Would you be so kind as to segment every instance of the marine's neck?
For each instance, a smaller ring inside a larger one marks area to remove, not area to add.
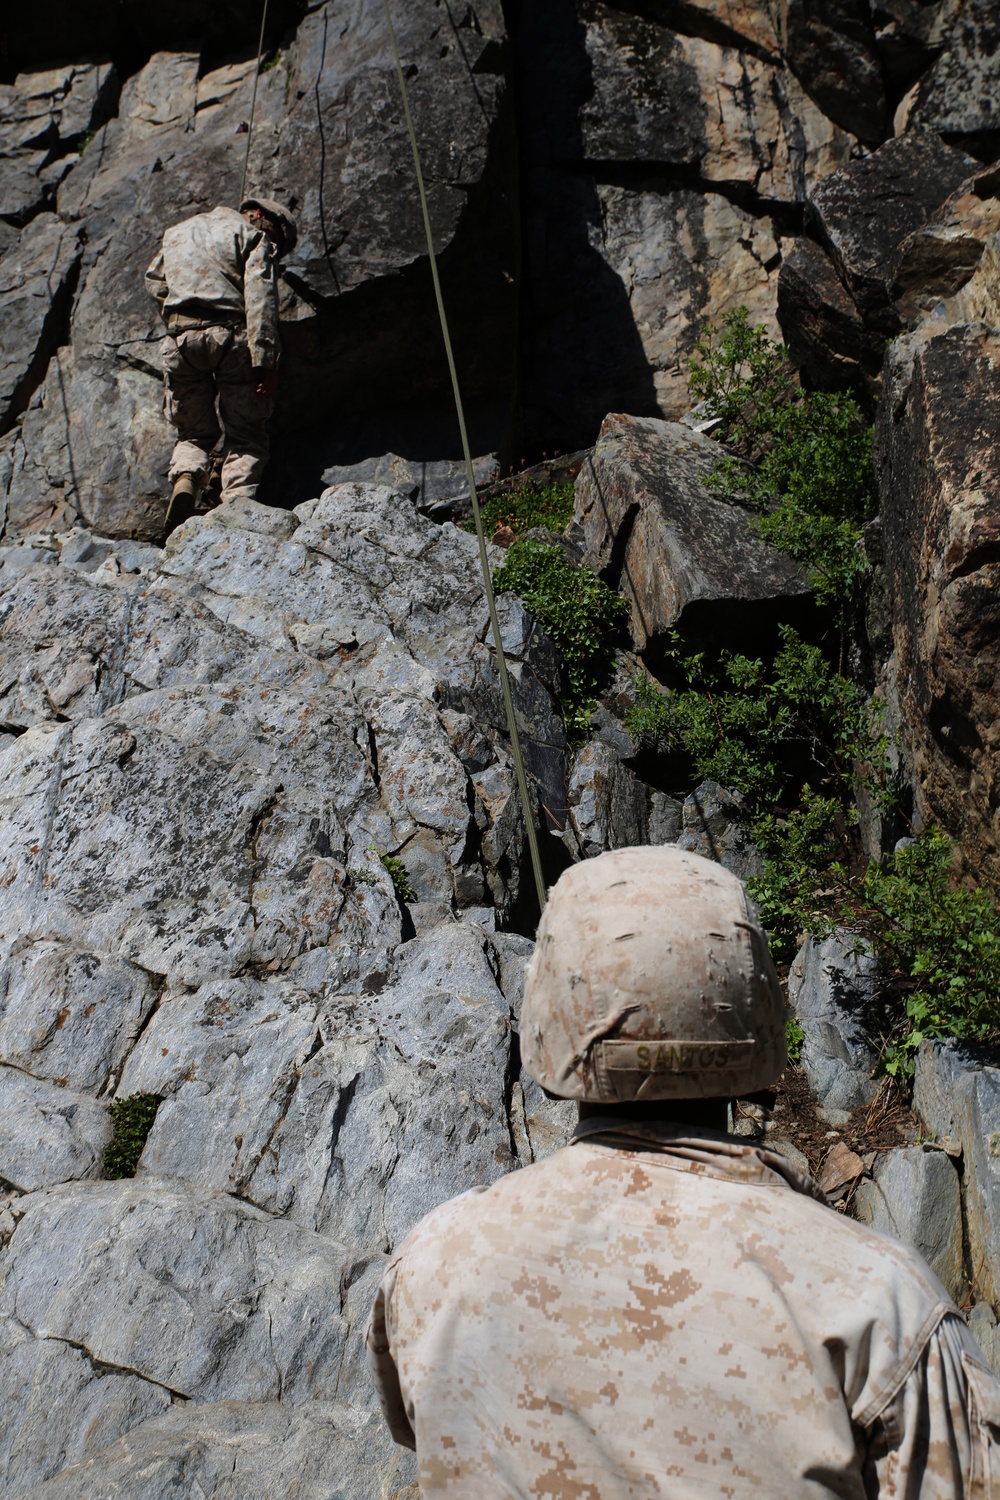
[[[658,1100],[635,1103],[579,1103],[580,1120],[608,1117],[639,1123],[676,1124],[696,1126],[725,1133],[727,1129],[727,1101],[723,1099],[700,1099],[696,1100]]]

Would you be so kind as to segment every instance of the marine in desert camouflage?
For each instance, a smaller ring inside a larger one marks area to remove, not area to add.
[[[665,847],[619,850],[575,866],[558,881],[543,919],[528,976],[521,1023],[524,1066],[552,1094],[581,1101],[581,1120],[571,1144],[542,1162],[445,1204],[426,1217],[390,1261],[369,1321],[369,1355],[382,1406],[396,1441],[416,1448],[421,1496],[461,1500],[648,1500],[652,1497],[821,1497],[931,1500],[1000,1495],[1000,1388],[947,1293],[918,1255],[831,1211],[817,1186],[778,1155],[725,1134],[725,1101],[773,1084],[785,1065],[784,1007],[764,937],[735,876],[689,852]]]
[[[269,453],[267,427],[277,386],[278,336],[277,263],[296,243],[296,224],[288,209],[273,200],[252,197],[243,202],[239,213],[224,206],[192,217],[166,230],[160,251],[145,274],[146,288],[158,303],[167,331],[162,348],[165,388],[165,414],[178,433],[168,475],[173,487],[165,534],[194,512],[196,496],[205,485],[211,451],[223,436],[222,500],[253,499]]]

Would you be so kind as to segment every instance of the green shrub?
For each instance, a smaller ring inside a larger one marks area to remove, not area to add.
[[[782,346],[751,324],[745,307],[725,316],[721,326],[709,326],[696,346],[690,374],[690,393],[721,421],[715,434],[733,451],[721,460],[711,483],[756,511],[759,534],[803,564],[819,602],[844,611],[854,598],[868,566],[861,546],[863,524],[874,508],[875,492],[871,456],[872,430],[852,395],[805,392],[795,381]]]
[[[105,1176],[114,1179],[133,1178],[141,1155],[161,1101],[161,1096],[147,1093],[137,1093],[111,1102],[109,1110],[113,1133],[104,1153]]]
[[[831,667],[819,648],[804,641],[790,625],[779,627],[780,648],[771,663],[723,651],[713,663],[703,651],[684,655],[684,643],[675,631],[667,666],[682,682],[675,692],[665,696],[644,676],[634,683],[635,704],[625,717],[630,732],[664,751],[682,751],[691,761],[696,778],[712,778],[750,798],[755,811],[797,798],[807,777],[824,788],[835,786],[842,799],[849,796],[861,766],[865,766],[871,792],[881,804],[892,799],[893,789],[885,764],[888,741],[883,731],[877,704],[870,703],[858,687]]]
[[[914,1054],[922,1039],[949,1036],[980,1042],[1000,1037],[1000,914],[992,897],[985,890],[960,886],[954,876],[954,845],[941,831],[934,828],[901,849],[882,867],[873,861],[866,875],[863,893],[871,935],[884,972],[894,976],[905,991],[905,1015],[886,1049],[886,1072],[908,1074],[912,1071]]]
[[[411,882],[402,859],[397,856],[382,854],[381,862],[389,874],[397,897],[401,902],[413,901],[416,897],[416,892]]]
[[[563,706],[568,727],[579,729],[585,724],[593,703],[600,672],[610,662],[615,632],[628,607],[624,599],[615,593],[586,566],[572,567],[559,548],[529,538],[511,544],[504,564],[494,572],[493,581],[497,592],[510,591],[518,595],[540,623],[563,658],[568,693]]]
[[[804,1040],[804,1031],[796,1016],[791,1016],[786,1022],[786,1040],[789,1062],[796,1064],[800,1062],[802,1044]]]
[[[572,518],[574,507],[574,484],[568,483],[543,486],[526,483],[505,493],[492,497],[481,506],[481,516],[486,537],[493,535],[498,527],[508,526],[518,539],[534,527],[542,527],[556,533],[562,532]],[[475,522],[470,519],[462,523],[467,532],[475,532]]]

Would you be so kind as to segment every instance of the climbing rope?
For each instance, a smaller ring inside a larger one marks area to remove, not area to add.
[[[245,196],[253,126],[257,93],[269,0],[264,0],[258,48],[254,76],[250,115],[248,124],[246,152],[244,161],[239,203],[237,207],[244,201]]]
[[[544,910],[546,893],[536,829],[533,816],[493,588],[460,389],[447,318],[442,295],[419,151],[410,108],[407,87],[388,2],[382,1],[400,87],[406,123],[412,151],[436,302],[450,373],[464,457],[497,665],[521,804],[527,833],[539,908]]]

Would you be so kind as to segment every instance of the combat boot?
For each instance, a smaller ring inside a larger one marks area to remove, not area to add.
[[[184,472],[175,480],[167,510],[163,536],[165,542],[172,532],[195,513],[196,489],[193,475]]]

